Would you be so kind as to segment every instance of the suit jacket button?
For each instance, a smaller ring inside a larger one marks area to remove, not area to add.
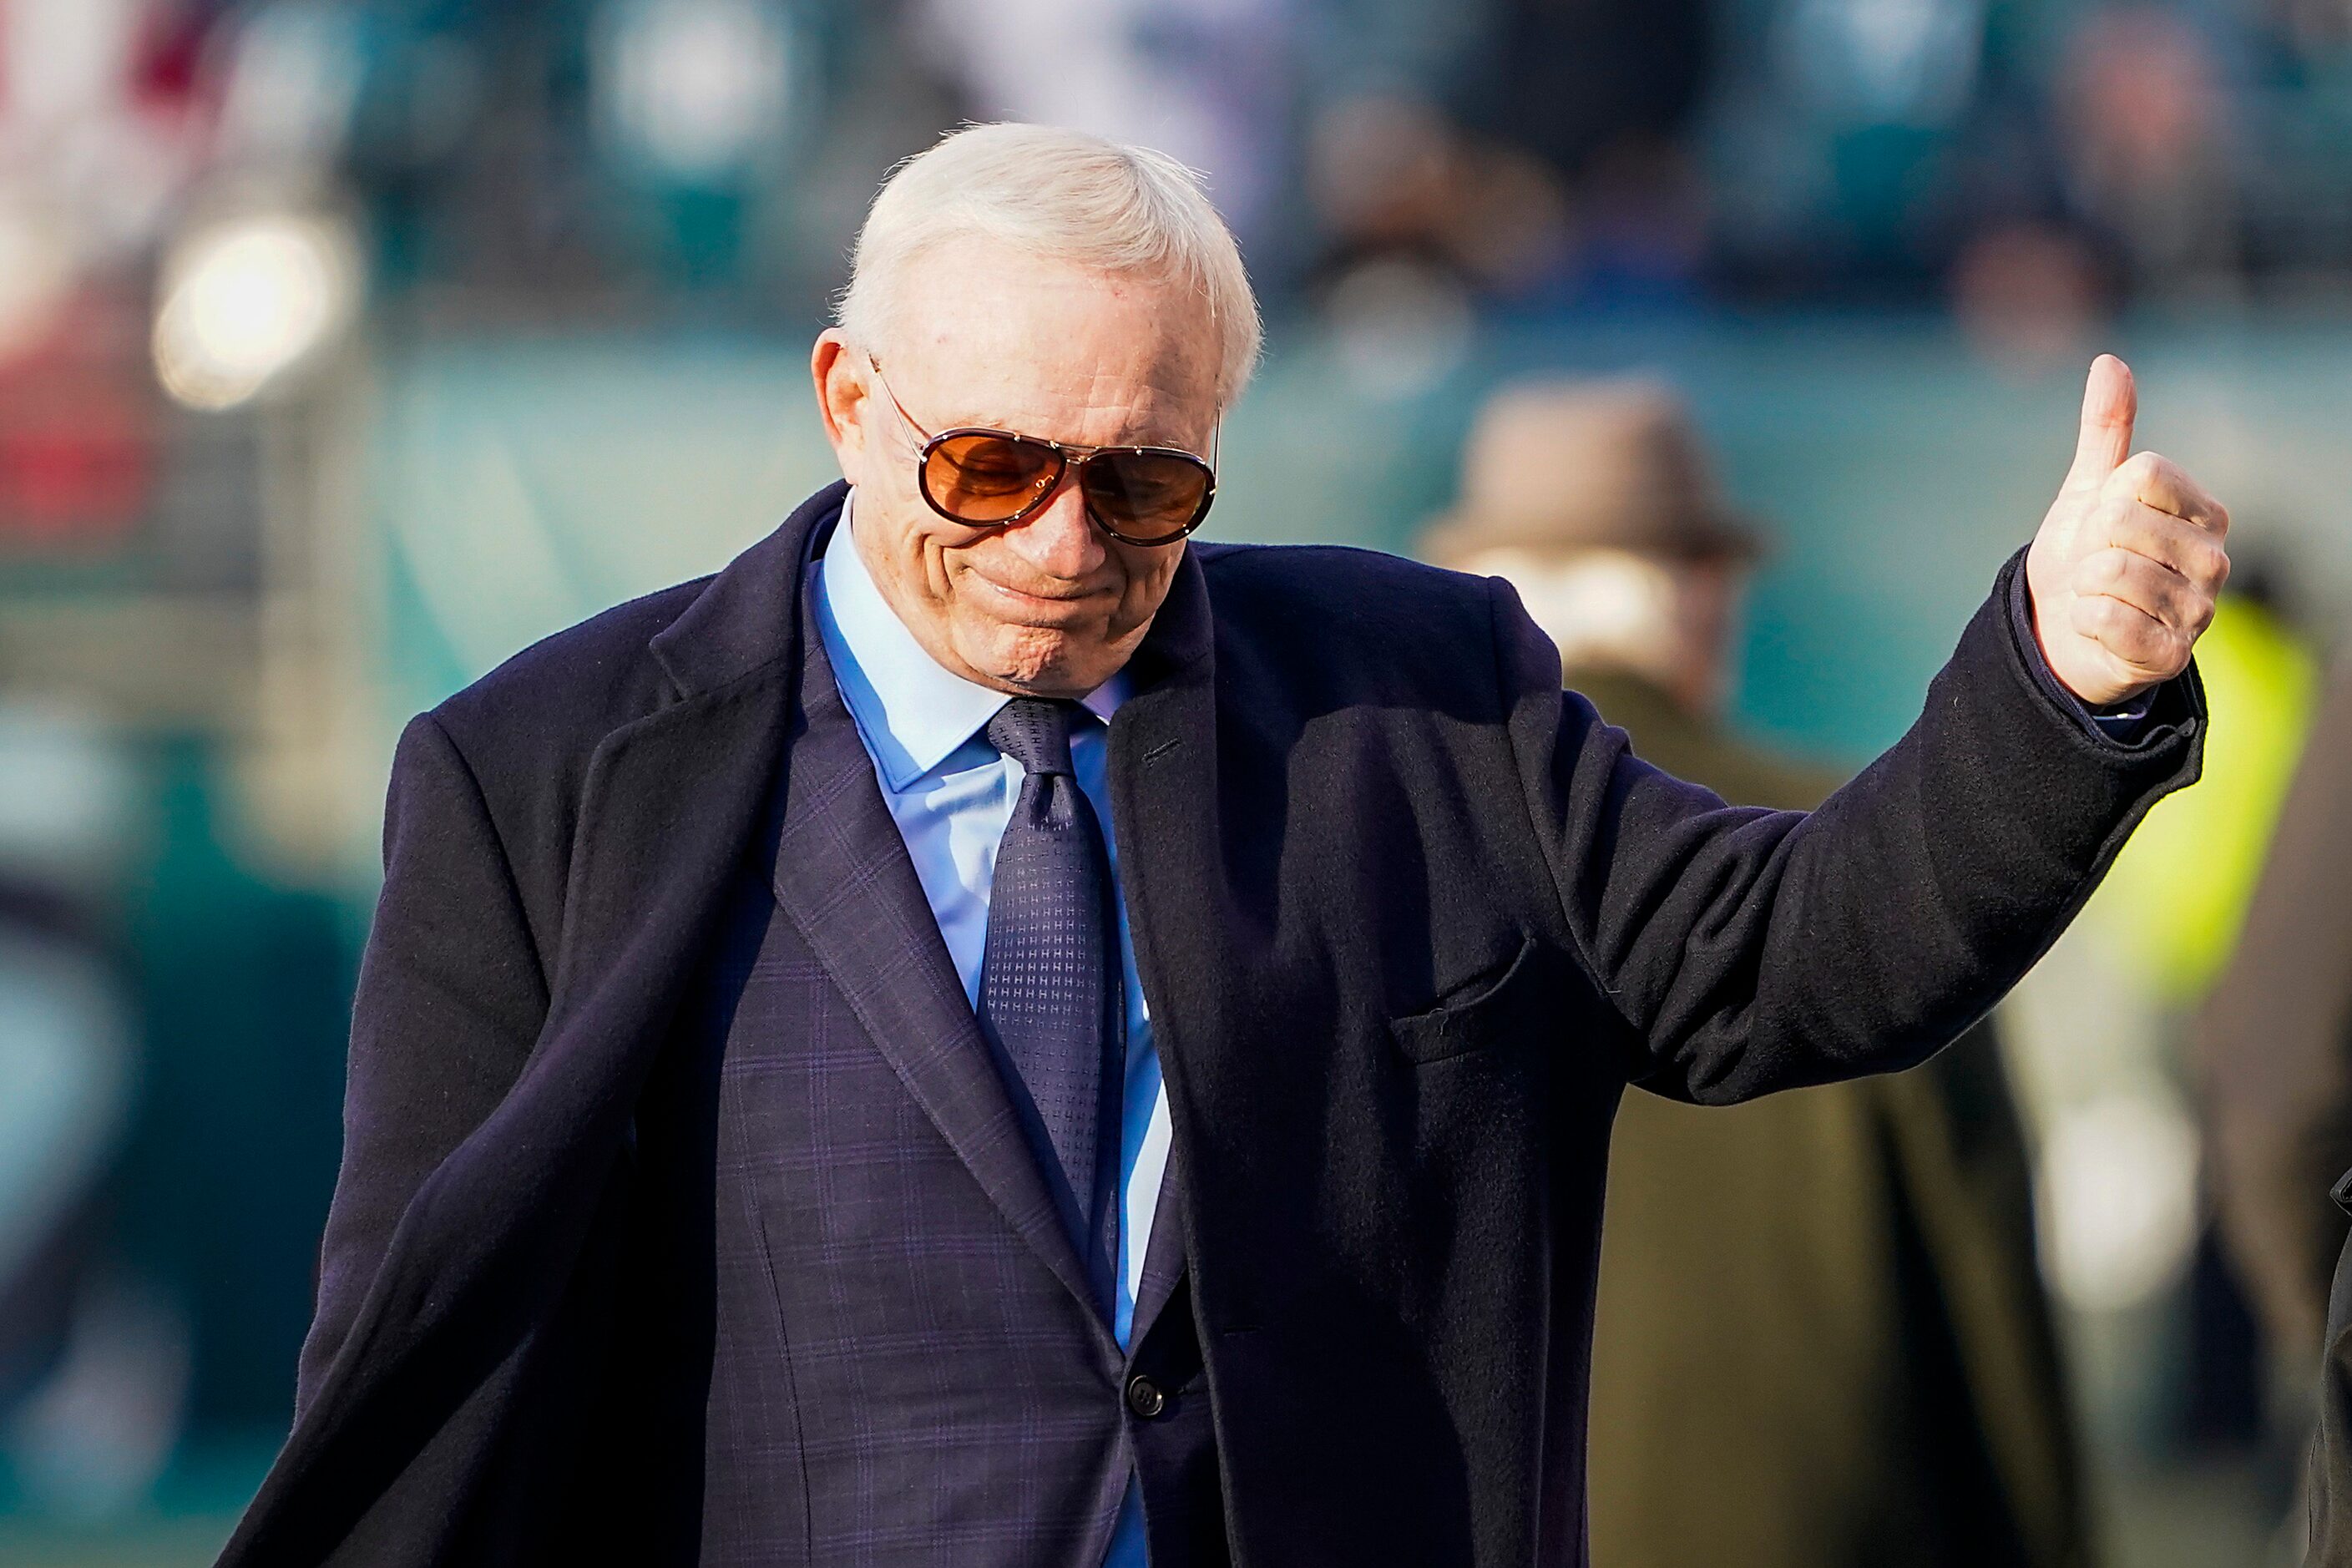
[[[1135,1414],[1147,1419],[1157,1416],[1166,1406],[1166,1395],[1149,1377],[1138,1375],[1130,1380],[1126,1390],[1127,1402]]]

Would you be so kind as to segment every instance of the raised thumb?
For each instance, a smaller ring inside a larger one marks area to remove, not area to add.
[[[2066,480],[2069,487],[2094,488],[2103,482],[2130,455],[2137,408],[2136,382],[2128,365],[2113,354],[2101,354],[2090,367],[2083,402],[2077,448]]]

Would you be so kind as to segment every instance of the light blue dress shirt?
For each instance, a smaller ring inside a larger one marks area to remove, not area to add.
[[[852,492],[820,563],[816,605],[819,635],[968,999],[977,1006],[995,856],[1025,773],[1017,762],[998,752],[981,731],[1010,698],[944,669],[924,650],[882,597],[853,542]],[[1115,1272],[1114,1331],[1125,1347],[1171,1138],[1169,1112],[1120,887],[1109,790],[1107,729],[1089,725],[1072,736],[1073,770],[1104,828],[1119,910],[1119,948],[1127,1005],[1126,1057],[1118,1170],[1119,1256]],[[1143,1568],[1146,1559],[1139,1485],[1131,1479],[1105,1568]],[[1107,726],[1125,695],[1125,679],[1116,677],[1082,701]]]

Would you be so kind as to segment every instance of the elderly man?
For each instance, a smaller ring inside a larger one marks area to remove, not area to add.
[[[227,1552],[236,1564],[535,1563],[1508,1564],[1580,1559],[1587,1342],[1609,1121],[1626,1082],[1710,1103],[1917,1061],[1959,1032],[2042,952],[2152,799],[2194,777],[2201,710],[2189,657],[2225,569],[2222,510],[2171,464],[2129,452],[2132,384],[2118,361],[2094,367],[2075,465],[2030,549],[2003,571],[1907,738],[1813,815],[1738,809],[1647,767],[1559,681],[1557,657],[1505,585],[1350,550],[1186,545],[1211,504],[1216,432],[1256,353],[1256,314],[1231,238],[1181,167],[1070,132],[998,125],[954,135],[886,184],[861,234],[840,323],[815,344],[814,387],[844,475],[719,574],[622,606],[537,646],[409,727],[390,788],[386,880],[355,1006],[345,1151],[291,1437]]]

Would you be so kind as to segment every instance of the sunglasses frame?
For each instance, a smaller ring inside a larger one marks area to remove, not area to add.
[[[1086,447],[992,427],[955,426],[932,434],[913,417],[888,385],[878,361],[869,354],[867,360],[897,414],[921,441],[917,452],[917,489],[936,514],[962,527],[990,531],[1013,526],[1038,513],[1059,492],[1065,481],[1076,477],[1084,508],[1090,521],[1110,538],[1139,548],[1165,547],[1189,537],[1204,521],[1216,496],[1216,435],[1208,459],[1181,448],[1152,445]],[[927,480],[929,459],[940,446],[959,437],[986,437],[1048,449],[1058,463],[1052,480],[1035,498],[1008,517],[992,521],[976,521],[950,512],[933,497]],[[1084,489],[1085,466],[1100,457],[1119,455],[1154,456],[1179,458],[1200,468],[1206,477],[1206,487],[1190,520],[1179,530],[1163,537],[1144,539],[1123,533],[1098,513]]]

